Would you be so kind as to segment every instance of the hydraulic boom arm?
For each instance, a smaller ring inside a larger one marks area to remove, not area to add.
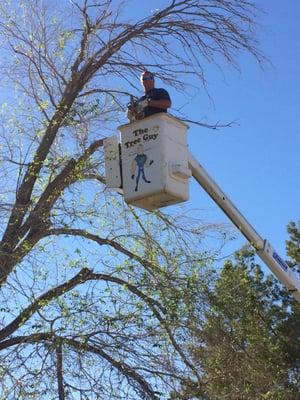
[[[224,212],[256,250],[259,256],[277,277],[281,283],[287,287],[292,293],[296,300],[300,303],[300,281],[295,272],[291,270],[284,260],[280,257],[267,240],[263,240],[260,236],[219,187],[200,164],[196,160],[189,152],[189,166],[195,179]]]

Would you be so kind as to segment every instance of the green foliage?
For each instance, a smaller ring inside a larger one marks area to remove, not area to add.
[[[300,220],[296,222],[290,222],[288,225],[287,229],[290,236],[286,243],[287,255],[293,260],[290,262],[290,266],[293,267],[300,273]]]
[[[195,330],[193,342],[189,345],[191,357],[201,363],[203,378],[206,383],[205,392],[209,400],[229,399],[234,400],[252,400],[261,399],[284,400],[295,400],[300,399],[300,317],[299,304],[270,276],[265,277],[261,268],[255,261],[254,252],[248,246],[235,253],[235,261],[226,261],[213,289],[208,295],[208,300],[210,305],[205,314],[205,322]],[[288,227],[290,238],[287,242],[288,253],[293,264],[299,260],[299,230],[295,223],[290,223]],[[183,399],[204,399],[198,389],[194,387],[192,382],[185,386],[178,398]]]

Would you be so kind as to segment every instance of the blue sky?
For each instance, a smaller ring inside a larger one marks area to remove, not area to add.
[[[225,65],[222,74],[214,69],[206,71],[209,91],[213,102],[201,91],[193,100],[185,111],[191,119],[202,118],[208,121],[237,121],[234,127],[213,131],[191,125],[189,132],[189,143],[191,151],[263,238],[267,238],[282,256],[285,257],[286,226],[288,221],[300,219],[300,133],[299,107],[300,97],[300,49],[299,45],[300,29],[298,18],[300,14],[300,2],[290,0],[283,2],[278,0],[266,2],[261,0],[257,2],[265,11],[259,18],[260,27],[258,31],[261,50],[270,61],[261,69],[256,62],[247,55],[242,55],[239,59],[241,73]],[[196,184],[192,184],[191,197],[188,206],[201,208],[200,216],[210,221],[227,222],[227,218],[201,189]],[[180,104],[184,101],[174,90],[169,89],[174,103]],[[244,239],[240,237],[235,245],[245,243]]]

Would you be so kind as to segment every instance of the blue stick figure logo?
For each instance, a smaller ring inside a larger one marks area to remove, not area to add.
[[[136,177],[136,182],[135,191],[138,191],[138,186],[141,175],[145,183],[150,183],[152,182],[146,179],[144,168],[147,164],[148,158],[146,154],[144,154],[144,148],[143,144],[139,144],[137,148],[137,153],[131,165],[131,179],[134,179],[135,177],[136,168],[138,168],[138,173]],[[153,160],[150,160],[148,165],[149,165],[153,164]]]

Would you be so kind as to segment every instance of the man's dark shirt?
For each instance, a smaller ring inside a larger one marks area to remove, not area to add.
[[[134,160],[136,161],[136,162],[139,169],[143,169],[145,164],[147,160],[147,156],[144,154],[139,154],[137,155],[136,156]]]
[[[153,88],[145,93],[145,95],[138,99],[138,101],[142,101],[146,99],[153,100],[167,100],[171,101],[168,93],[165,89],[159,88]],[[163,109],[150,106],[148,106],[144,108],[144,117],[146,117],[152,115],[156,113],[165,112],[166,114],[167,110],[168,109]]]

